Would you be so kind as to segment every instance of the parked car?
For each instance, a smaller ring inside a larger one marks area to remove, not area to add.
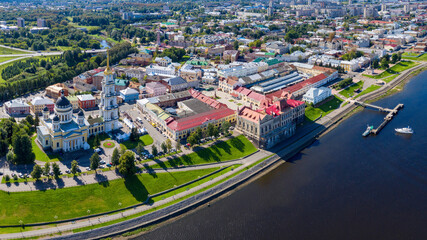
[[[71,172],[71,171],[67,169],[67,170],[64,171],[68,174],[72,173]]]
[[[102,149],[100,148],[96,148],[94,151],[99,154],[100,153],[102,152]]]
[[[100,163],[102,165],[107,163],[103,160],[101,160]]]
[[[87,167],[86,170],[89,171],[92,169],[89,167]]]
[[[110,164],[105,165],[108,167],[112,167],[112,165]]]

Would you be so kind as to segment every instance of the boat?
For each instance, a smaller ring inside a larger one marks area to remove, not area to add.
[[[410,128],[409,126],[405,128],[396,128],[395,131],[399,133],[408,134],[413,134],[413,132],[412,128]]]
[[[371,126],[368,125],[366,130],[363,132],[362,136],[365,137],[369,135],[373,129],[373,128],[372,124]]]

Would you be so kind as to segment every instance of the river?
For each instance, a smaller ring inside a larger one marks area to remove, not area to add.
[[[361,137],[368,124],[379,125],[386,114],[366,109],[352,116],[299,154],[262,177],[224,198],[212,203],[209,207],[202,207],[190,214],[138,237],[140,239],[313,239],[427,239],[427,233],[427,89],[427,70],[411,80],[402,92],[378,101],[374,104],[393,109],[397,103],[402,103],[406,105],[378,136]],[[394,128],[403,127],[411,125],[415,132],[412,136],[405,136],[394,132]]]

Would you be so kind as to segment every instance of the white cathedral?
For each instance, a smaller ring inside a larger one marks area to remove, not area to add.
[[[40,121],[40,124],[37,128],[37,139],[40,145],[45,149],[51,148],[54,152],[59,151],[68,152],[83,149],[89,149],[90,147],[87,141],[90,136],[119,129],[120,128],[117,99],[118,94],[115,90],[114,74],[109,65],[109,57],[107,53],[107,67],[104,72],[104,77],[102,84],[101,100],[99,106],[99,117],[96,118],[86,119],[82,110],[79,111],[77,115],[73,115],[73,107],[69,100],[62,94],[56,101],[53,116],[49,116],[49,112],[46,107],[43,112],[43,117]]]

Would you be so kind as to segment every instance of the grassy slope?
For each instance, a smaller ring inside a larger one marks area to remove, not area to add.
[[[37,160],[45,162],[60,161],[61,159],[61,157],[57,154],[47,154],[43,151],[40,148],[36,143],[35,141],[37,136],[33,136],[32,139],[32,148]]]
[[[366,94],[376,90],[382,87],[380,86],[376,85],[372,85],[366,89],[355,96],[356,99],[358,97]]]
[[[407,55],[403,54],[405,55],[402,55],[402,58],[410,60],[425,61],[427,61],[427,54],[425,53],[419,57],[415,57],[413,56],[417,56],[420,54]],[[410,57],[411,56],[413,57]]]
[[[66,219],[88,215],[87,210],[90,210],[90,214],[100,213],[112,210],[119,209],[119,203],[124,207],[144,202],[149,194],[157,193],[193,180],[217,170],[218,168],[207,169],[181,172],[165,173],[158,173],[154,175],[144,174],[133,176],[126,179],[121,179],[94,184],[62,189],[44,191],[24,192],[12,193],[0,192],[0,224],[16,224],[21,220],[25,223],[41,222],[54,220],[55,215],[60,219]]]
[[[142,136],[139,139],[139,141],[135,142],[129,140],[122,143],[119,145],[123,145],[127,148],[125,149],[134,149],[139,144],[137,143],[141,143],[145,146],[149,145],[153,143],[153,140],[151,136],[147,134]]]
[[[0,63],[10,60],[16,59],[18,57],[2,57],[0,54]]]
[[[363,81],[359,81],[359,82],[341,91],[340,94],[348,98],[354,95],[354,90],[359,89],[357,88],[361,89],[363,86]]]
[[[218,162],[237,159],[253,153],[257,150],[249,140],[245,136],[241,135],[232,139],[231,139],[224,142],[220,142],[210,147],[206,148],[195,149],[193,153],[176,158],[163,163],[161,163],[151,166],[153,168],[166,168],[175,167],[181,165],[194,165],[210,163]]]
[[[29,52],[23,51],[12,49],[7,48],[0,46],[0,55],[4,55],[19,54],[26,54]]]
[[[363,76],[376,79],[380,79],[382,78],[391,76],[391,75],[399,73],[403,71],[411,68],[417,65],[418,65],[418,63],[410,61],[402,61],[378,75],[373,76],[364,74]]]
[[[317,119],[320,115],[325,116],[334,110],[338,108],[343,101],[343,100],[335,96],[333,96],[333,98],[329,101],[317,107],[307,106],[305,110],[305,115],[308,120],[313,121]]]

